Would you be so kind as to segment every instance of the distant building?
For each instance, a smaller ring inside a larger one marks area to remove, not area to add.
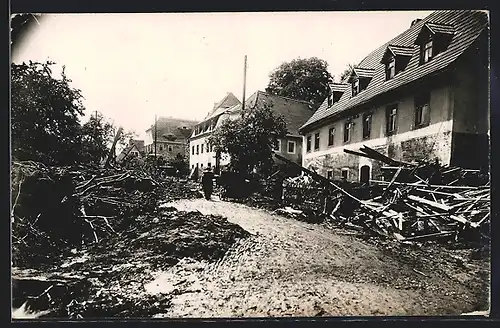
[[[116,158],[116,162],[121,162],[127,158],[132,157],[141,157],[145,154],[144,151],[145,149],[144,140],[138,140],[130,139],[128,144],[120,153]]]
[[[192,128],[197,124],[197,121],[172,118],[173,117],[158,117],[156,124],[156,130],[154,123],[146,130],[145,151],[147,155],[155,155],[155,139],[156,141],[156,155],[159,156],[168,161],[172,160],[179,154],[183,155],[187,161],[189,157],[188,146],[188,139],[192,132]],[[156,131],[156,139],[155,136],[155,129]]]
[[[356,150],[365,145],[396,159],[405,161],[436,160],[445,165],[454,165],[476,169],[488,166],[489,140],[489,70],[488,43],[489,39],[488,16],[484,11],[453,10],[435,12],[421,20],[414,20],[407,30],[372,52],[356,66],[351,75],[340,83],[331,83],[329,95],[315,113],[300,129],[303,139],[303,165],[314,168],[325,177],[363,181],[382,177],[380,163],[367,158],[345,153],[343,149]]]
[[[272,95],[262,91],[257,91],[248,98],[245,103],[245,109],[262,108],[266,105],[270,105],[270,109],[279,115],[283,115],[285,120],[288,132],[287,136],[279,139],[274,149],[283,156],[295,162],[300,164],[302,160],[302,139],[298,130],[313,114],[313,110],[308,102]],[[238,100],[238,103],[230,107],[225,107],[215,111],[216,115],[210,114],[201,123],[197,125],[190,140],[190,149],[191,153],[190,164],[191,169],[197,167],[201,168],[221,165],[222,166],[227,165],[230,161],[228,154],[221,154],[220,159],[216,159],[216,155],[206,142],[207,137],[226,119],[236,120],[241,117],[242,105]]]
[[[220,125],[221,121],[221,117],[226,117],[227,112],[229,109],[241,104],[241,103],[232,92],[228,92],[226,96],[220,101],[214,104],[214,106],[204,119],[195,126],[194,127],[189,142],[189,148],[190,156],[189,154],[190,169],[192,170],[196,168],[202,169],[208,167],[213,167],[216,163],[216,157],[212,147],[208,146],[208,138],[216,127]]]

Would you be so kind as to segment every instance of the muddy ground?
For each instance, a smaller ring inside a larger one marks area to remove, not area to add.
[[[167,270],[153,273],[154,280],[145,285],[146,292],[152,295],[171,295],[171,305],[168,310],[153,317],[214,317],[315,316],[383,315],[392,316],[423,315],[456,315],[488,308],[489,260],[484,254],[475,253],[471,250],[450,249],[441,245],[425,244],[402,245],[397,242],[368,239],[346,230],[327,228],[321,225],[305,223],[274,215],[268,211],[248,207],[242,204],[198,199],[178,201],[168,204],[184,211],[197,210],[204,214],[222,215],[252,234],[234,244],[222,259],[214,263],[204,263],[195,261],[181,262]]]

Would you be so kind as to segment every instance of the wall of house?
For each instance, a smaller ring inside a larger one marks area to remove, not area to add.
[[[209,134],[205,134],[205,135],[197,137],[191,139],[189,143],[189,165],[191,169],[197,166],[201,168],[201,167],[205,168],[209,166],[215,167],[216,162],[215,157],[215,152],[207,152],[206,147],[208,140]],[[198,154],[196,151],[196,147],[198,144],[199,150]],[[192,150],[192,149],[193,145],[195,149],[194,156]],[[201,152],[201,147],[203,147],[203,152]]]
[[[302,138],[298,137],[287,136],[286,138],[280,138],[280,148],[278,151],[279,154],[284,157],[296,163],[301,164],[302,162]],[[288,150],[288,142],[294,142],[295,144],[295,150],[293,153],[289,153]]]
[[[398,160],[409,161],[424,159],[431,160],[437,159],[444,164],[449,164],[451,155],[452,118],[451,105],[451,88],[447,86],[437,86],[430,90],[430,117],[428,126],[415,128],[415,113],[414,96],[419,90],[409,90],[394,101],[389,101],[351,117],[343,118],[333,123],[325,125],[306,134],[303,138],[303,166],[316,169],[318,173],[326,177],[329,170],[333,171],[334,179],[341,177],[342,169],[348,169],[348,180],[353,181],[359,180],[360,171],[362,166],[367,165],[370,169],[372,179],[381,179],[380,162],[350,154],[345,153],[344,149],[358,151],[364,144],[390,157]],[[386,106],[398,103],[397,120],[397,133],[390,136],[386,136]],[[369,139],[362,140],[362,121],[363,113],[372,112],[371,134]],[[352,129],[350,141],[344,143],[344,129],[347,119],[354,123]],[[335,128],[334,144],[328,147],[328,133],[330,126]],[[320,131],[320,147],[319,151],[314,151],[314,134]],[[306,151],[306,136],[311,134],[311,152]]]
[[[175,142],[157,141],[156,146],[156,152],[157,156],[160,156],[168,161],[172,160],[179,154],[183,154],[181,155],[187,156],[187,145],[183,143],[179,142]],[[154,144],[153,143],[146,145],[145,149],[147,153],[154,154]]]
[[[489,146],[489,90],[487,58],[483,58],[487,55],[485,50],[478,52],[474,52],[473,56],[482,57],[483,61],[473,60],[468,60],[468,56],[464,57],[454,72],[453,87],[453,95],[452,99],[454,107],[453,118],[453,149],[452,164],[468,168],[473,168],[477,169],[488,166]]]

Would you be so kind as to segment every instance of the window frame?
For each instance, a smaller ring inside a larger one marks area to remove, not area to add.
[[[343,142],[345,143],[349,143],[351,140],[351,135],[352,131],[351,130],[353,123],[352,121],[346,121],[344,124],[344,131]],[[347,135],[347,140],[346,138]]]
[[[328,146],[334,146],[335,136],[335,127],[330,127],[328,131]]]
[[[288,140],[287,143],[287,153],[290,154],[295,154],[296,152],[296,142],[292,140]],[[294,151],[290,152],[290,145],[293,144],[293,150]]]
[[[397,133],[398,126],[397,122],[398,116],[398,106],[397,104],[393,104],[386,107],[386,135],[392,135],[396,133]],[[391,122],[393,122],[394,128],[390,129]],[[395,110],[395,112],[393,115],[393,110]],[[393,118],[393,121],[390,120]]]
[[[392,79],[396,74],[396,60],[395,56],[392,55],[388,58],[385,69],[386,77],[386,81]]]
[[[371,113],[364,113],[362,117],[362,139],[364,140],[369,139],[371,138],[372,124],[372,118],[373,114]],[[366,125],[364,124],[368,121],[369,122],[368,125]],[[367,134],[366,132],[367,129]]]
[[[306,136],[306,153],[311,152],[312,148],[312,135],[310,134]]]
[[[200,154],[199,149],[199,144],[197,144],[196,147],[196,155],[199,155]]]
[[[314,143],[314,151],[319,151],[320,149],[320,132],[316,132],[314,136],[315,136]]]
[[[359,94],[360,92],[360,80],[361,79],[357,78],[352,82],[352,96],[355,96]]]
[[[424,64],[432,60],[434,56],[434,42],[433,38],[429,36],[430,37],[423,42],[422,43],[420,47],[420,64]]]
[[[196,146],[192,145],[192,155],[195,155],[195,147]]]
[[[327,173],[327,179],[332,180],[333,180],[334,177],[333,170],[328,170]]]
[[[414,101],[415,105],[414,125],[416,129],[430,125],[430,92],[426,92],[416,96]],[[427,110],[425,114],[423,110],[424,106]]]
[[[273,151],[280,152],[281,152],[281,141],[280,139],[276,139],[276,141],[277,143],[273,145]]]
[[[168,152],[172,152],[173,150],[173,146],[171,145],[166,146],[169,148],[167,148]]]
[[[349,179],[350,172],[349,168],[341,168],[341,178],[347,180]],[[345,174],[345,179],[344,176],[344,172]]]

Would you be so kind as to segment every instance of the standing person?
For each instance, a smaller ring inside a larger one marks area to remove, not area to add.
[[[206,199],[209,200],[211,199],[211,195],[213,191],[213,185],[214,175],[210,168],[206,168],[202,177],[202,181],[201,181],[204,194]]]

